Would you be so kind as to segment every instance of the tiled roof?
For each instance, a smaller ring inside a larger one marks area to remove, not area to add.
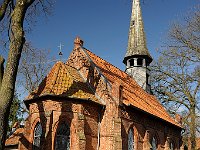
[[[99,57],[94,54],[88,50],[86,50],[89,56],[96,65],[101,71],[104,76],[109,80],[111,84],[113,84],[117,82],[122,86],[123,86],[123,103],[126,105],[131,105],[137,108],[155,116],[170,123],[180,127],[181,126],[177,123],[175,121],[166,111],[165,109],[160,103],[154,96],[149,94],[145,91],[137,84],[135,80],[134,80],[127,74],[111,64]]]
[[[48,75],[42,82],[36,91],[35,91],[30,95],[28,96],[27,100],[34,99],[32,98],[39,97],[45,95],[50,95],[66,97],[73,98],[83,99],[87,100],[90,99],[90,100],[95,102],[101,104],[100,100],[95,96],[95,94],[90,87],[89,87],[87,82],[85,81],[84,80],[76,69],[67,65],[62,62],[57,62],[53,67]]]
[[[196,147],[200,149],[200,138],[197,138],[196,141]]]
[[[134,79],[127,74],[111,64],[99,57],[94,54],[88,50],[84,50],[90,58],[99,69],[101,72],[111,84],[115,84],[116,82],[123,87],[123,103],[128,106],[131,105],[150,114],[168,122],[175,125],[180,127],[180,125],[168,114],[164,108],[154,96],[149,94],[145,91],[138,85]],[[47,95],[61,96],[63,97],[76,98],[88,100],[104,105],[100,99],[95,94],[95,93],[86,81],[82,77],[77,69],[70,66],[61,62],[57,62],[53,67],[47,77],[43,81],[40,85],[38,89],[30,95],[28,96],[27,100],[28,100],[42,96]]]
[[[6,146],[14,145],[18,145],[19,140],[21,137],[23,133],[24,129],[22,128],[17,128],[19,129],[15,129],[17,130],[6,140],[5,145]]]

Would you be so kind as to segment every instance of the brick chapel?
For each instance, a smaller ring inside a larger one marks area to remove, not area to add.
[[[24,102],[29,111],[29,115],[25,123],[24,128],[19,128],[6,140],[6,149],[33,150],[127,150],[177,150],[182,149],[181,130],[182,132],[181,119],[177,117],[176,119],[172,118],[156,98],[151,94],[150,83],[150,71],[148,67],[153,60],[147,48],[141,11],[140,0],[133,0],[132,13],[131,17],[127,51],[123,61],[126,67],[125,71],[122,71],[105,60],[96,55],[91,51],[83,47],[83,41],[78,36],[74,42],[74,47],[66,63],[58,61],[52,68],[49,73],[35,91],[29,95]]]

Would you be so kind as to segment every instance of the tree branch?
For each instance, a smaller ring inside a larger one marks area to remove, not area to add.
[[[5,14],[5,13],[7,9],[8,4],[12,1],[10,0],[4,0],[3,4],[0,6],[0,21],[4,18]]]
[[[169,103],[169,101],[174,102],[175,102],[179,103],[183,105],[189,110],[190,110],[190,107],[185,103],[184,103],[183,99],[182,101],[177,99],[174,95],[169,92],[165,91],[156,91],[161,94],[169,97],[167,100]]]
[[[200,81],[198,81],[198,85],[196,87],[194,91],[193,97],[195,97],[200,87]]]

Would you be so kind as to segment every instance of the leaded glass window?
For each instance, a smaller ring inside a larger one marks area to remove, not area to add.
[[[172,141],[170,144],[170,150],[174,150],[174,143]]]
[[[133,129],[130,129],[128,135],[128,150],[134,150],[134,134]]]
[[[156,150],[157,148],[157,142],[154,136],[152,139],[151,146],[152,146],[152,150]]]
[[[35,125],[34,133],[33,146],[33,150],[39,150],[40,149],[41,141],[42,131],[42,127],[40,123],[38,122],[36,126]]]
[[[70,150],[70,129],[67,123],[61,123],[58,127],[56,134],[55,143],[55,150]]]

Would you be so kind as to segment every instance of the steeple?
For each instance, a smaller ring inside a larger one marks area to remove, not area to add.
[[[129,36],[128,41],[128,45],[126,54],[124,59],[123,62],[124,63],[126,64],[126,60],[130,57],[134,55],[142,55],[146,57],[148,59],[149,63],[152,61],[152,58],[148,51],[146,44],[146,37],[145,37],[143,21],[142,16],[140,2],[140,0],[133,0],[132,7],[132,13],[130,23]]]
[[[148,83],[149,72],[148,68],[147,68],[152,61],[152,58],[147,48],[146,43],[146,39],[145,35],[143,22],[141,8],[140,4],[140,0],[133,0],[132,8],[132,12],[131,16],[129,32],[128,43],[127,51],[125,56],[123,62],[126,66],[126,72],[134,78],[138,83],[138,84],[146,90],[148,91],[149,88],[148,87],[149,81]]]

